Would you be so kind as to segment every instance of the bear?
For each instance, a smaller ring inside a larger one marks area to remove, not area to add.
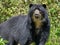
[[[48,17],[48,13],[46,9],[46,4],[30,4],[29,9],[30,7],[28,15],[30,22],[30,28],[31,26],[30,31],[32,38],[33,42],[37,43],[35,44],[38,45],[45,45],[45,43],[46,43],[50,33],[50,21]]]
[[[17,16],[13,17],[10,19],[0,24],[0,35],[3,39],[8,40],[8,41],[7,45],[18,45],[18,43],[21,45],[29,45],[33,42],[35,42],[36,45],[45,45],[46,42],[49,36],[50,32],[50,22],[48,16],[47,10],[46,9],[46,5],[44,4],[30,4],[29,6],[29,10],[27,15],[22,15],[24,14]]]

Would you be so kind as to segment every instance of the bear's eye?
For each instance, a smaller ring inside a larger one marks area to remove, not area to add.
[[[43,15],[42,11],[40,11],[40,14]]]

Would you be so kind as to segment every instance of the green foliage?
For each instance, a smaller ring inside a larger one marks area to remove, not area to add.
[[[2,40],[4,39],[0,37],[0,45],[4,45],[9,41],[4,40]]]
[[[47,10],[49,14],[48,17],[49,15],[51,25],[51,29],[49,38],[46,44],[47,45],[60,45],[60,4],[59,0],[17,0],[19,1],[15,0],[0,0],[0,23],[3,22],[8,19],[12,16],[18,15],[21,14],[27,14],[29,9],[28,5],[31,3],[45,4],[47,5]],[[3,40],[2,42],[4,43]],[[1,40],[0,39],[0,41],[1,41]],[[0,44],[1,44],[1,43],[0,42]],[[2,45],[3,45],[3,44],[2,43]]]

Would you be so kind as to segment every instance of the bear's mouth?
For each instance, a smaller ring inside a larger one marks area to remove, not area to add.
[[[36,14],[35,17],[37,20],[39,18],[38,14]]]

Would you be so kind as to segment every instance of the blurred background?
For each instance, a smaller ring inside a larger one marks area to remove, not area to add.
[[[47,6],[47,12],[50,14],[48,15],[50,20],[51,25],[49,26],[51,26],[49,39],[48,40],[46,44],[47,45],[60,45],[60,0],[0,0],[0,23],[1,23],[9,19],[10,17],[15,16],[21,14],[27,14],[29,9],[29,4],[33,3],[34,4],[46,4]],[[0,45],[6,45],[4,44],[8,41],[6,41],[1,38],[0,39]]]

